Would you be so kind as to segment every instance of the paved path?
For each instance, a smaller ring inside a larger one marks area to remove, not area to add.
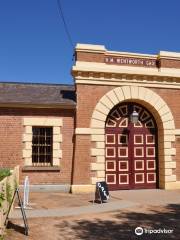
[[[26,214],[28,218],[47,217],[54,217],[73,216],[80,215],[80,214],[99,213],[113,211],[130,207],[139,205],[136,203],[131,202],[127,201],[122,201],[116,201],[100,204],[95,204],[97,203],[91,205],[78,207],[73,207],[58,209],[46,209],[26,210]],[[15,209],[11,215],[10,218],[22,218],[22,217],[20,209]]]
[[[152,190],[134,190],[128,191],[130,190],[117,191],[111,192],[111,197],[108,203],[98,204],[94,204],[86,206],[74,207],[70,207],[54,209],[38,209],[26,210],[26,214],[28,218],[49,217],[57,217],[70,216],[74,216],[82,214],[99,213],[119,210],[131,207],[145,205],[157,205],[155,206],[161,205],[176,204],[180,204],[180,190],[171,190],[167,191],[167,190],[154,189]],[[20,209],[15,209],[9,218],[22,218]]]
[[[127,190],[115,191],[111,192],[112,197],[113,197],[116,199],[128,201],[145,205],[157,205],[176,204],[180,204],[180,190],[174,190],[154,189],[149,189],[143,190],[145,189],[141,190]]]

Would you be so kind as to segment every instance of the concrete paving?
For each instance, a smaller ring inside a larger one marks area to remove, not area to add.
[[[113,191],[110,193],[112,198],[114,197],[115,199],[120,200],[128,201],[141,204],[148,205],[163,205],[175,203],[180,204],[180,190],[173,190],[153,189],[149,189],[143,190],[145,189],[141,190],[129,190]]]
[[[57,217],[74,216],[82,214],[99,213],[113,211],[130,207],[137,205],[139,204],[131,202],[125,201],[115,201],[113,202],[98,204],[96,204],[96,203],[88,206],[74,207],[58,209],[45,209],[29,210],[25,210],[26,212],[27,218],[47,217]],[[14,210],[10,218],[22,218],[21,211],[19,210]]]
[[[166,190],[155,189],[151,190],[130,190],[116,191],[110,192],[110,198],[109,202],[101,204],[94,203],[94,204],[86,206],[62,208],[54,209],[38,209],[26,210],[26,214],[28,218],[49,217],[56,217],[75,216],[83,214],[98,213],[113,211],[137,206],[146,205],[155,205],[160,206],[170,204],[180,204],[180,190]],[[10,218],[22,218],[20,209],[15,209],[11,214]]]

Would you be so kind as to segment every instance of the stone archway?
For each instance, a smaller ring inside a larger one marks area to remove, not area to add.
[[[121,102],[126,101],[131,101],[139,103],[147,108],[151,112],[155,119],[157,123],[158,127],[158,137],[159,135],[158,143],[159,147],[158,151],[159,155],[158,157],[159,161],[159,184],[160,188],[170,188],[176,180],[176,175],[172,173],[176,166],[176,162],[171,158],[176,154],[176,150],[172,146],[172,144],[175,140],[175,128],[174,119],[171,111],[164,100],[157,94],[151,90],[146,88],[141,87],[129,86],[125,86],[121,87],[118,87],[112,90],[107,93],[100,99],[95,108],[92,115],[91,124],[91,141],[95,143],[96,147],[91,149],[91,155],[96,158],[96,162],[91,164],[91,170],[96,172],[96,176],[92,178],[92,185],[97,181],[105,180],[105,137],[104,133],[105,129],[105,122],[108,115],[111,109],[115,106]]]

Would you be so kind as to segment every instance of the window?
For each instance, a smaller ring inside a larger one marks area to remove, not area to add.
[[[32,127],[32,165],[35,166],[52,166],[53,160],[53,137],[53,128],[51,127]]]

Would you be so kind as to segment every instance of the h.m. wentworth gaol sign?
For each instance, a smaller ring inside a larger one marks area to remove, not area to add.
[[[110,64],[127,65],[137,66],[146,67],[156,67],[158,66],[157,61],[157,59],[141,58],[125,57],[118,57],[106,56],[104,60],[106,62],[104,63]]]

